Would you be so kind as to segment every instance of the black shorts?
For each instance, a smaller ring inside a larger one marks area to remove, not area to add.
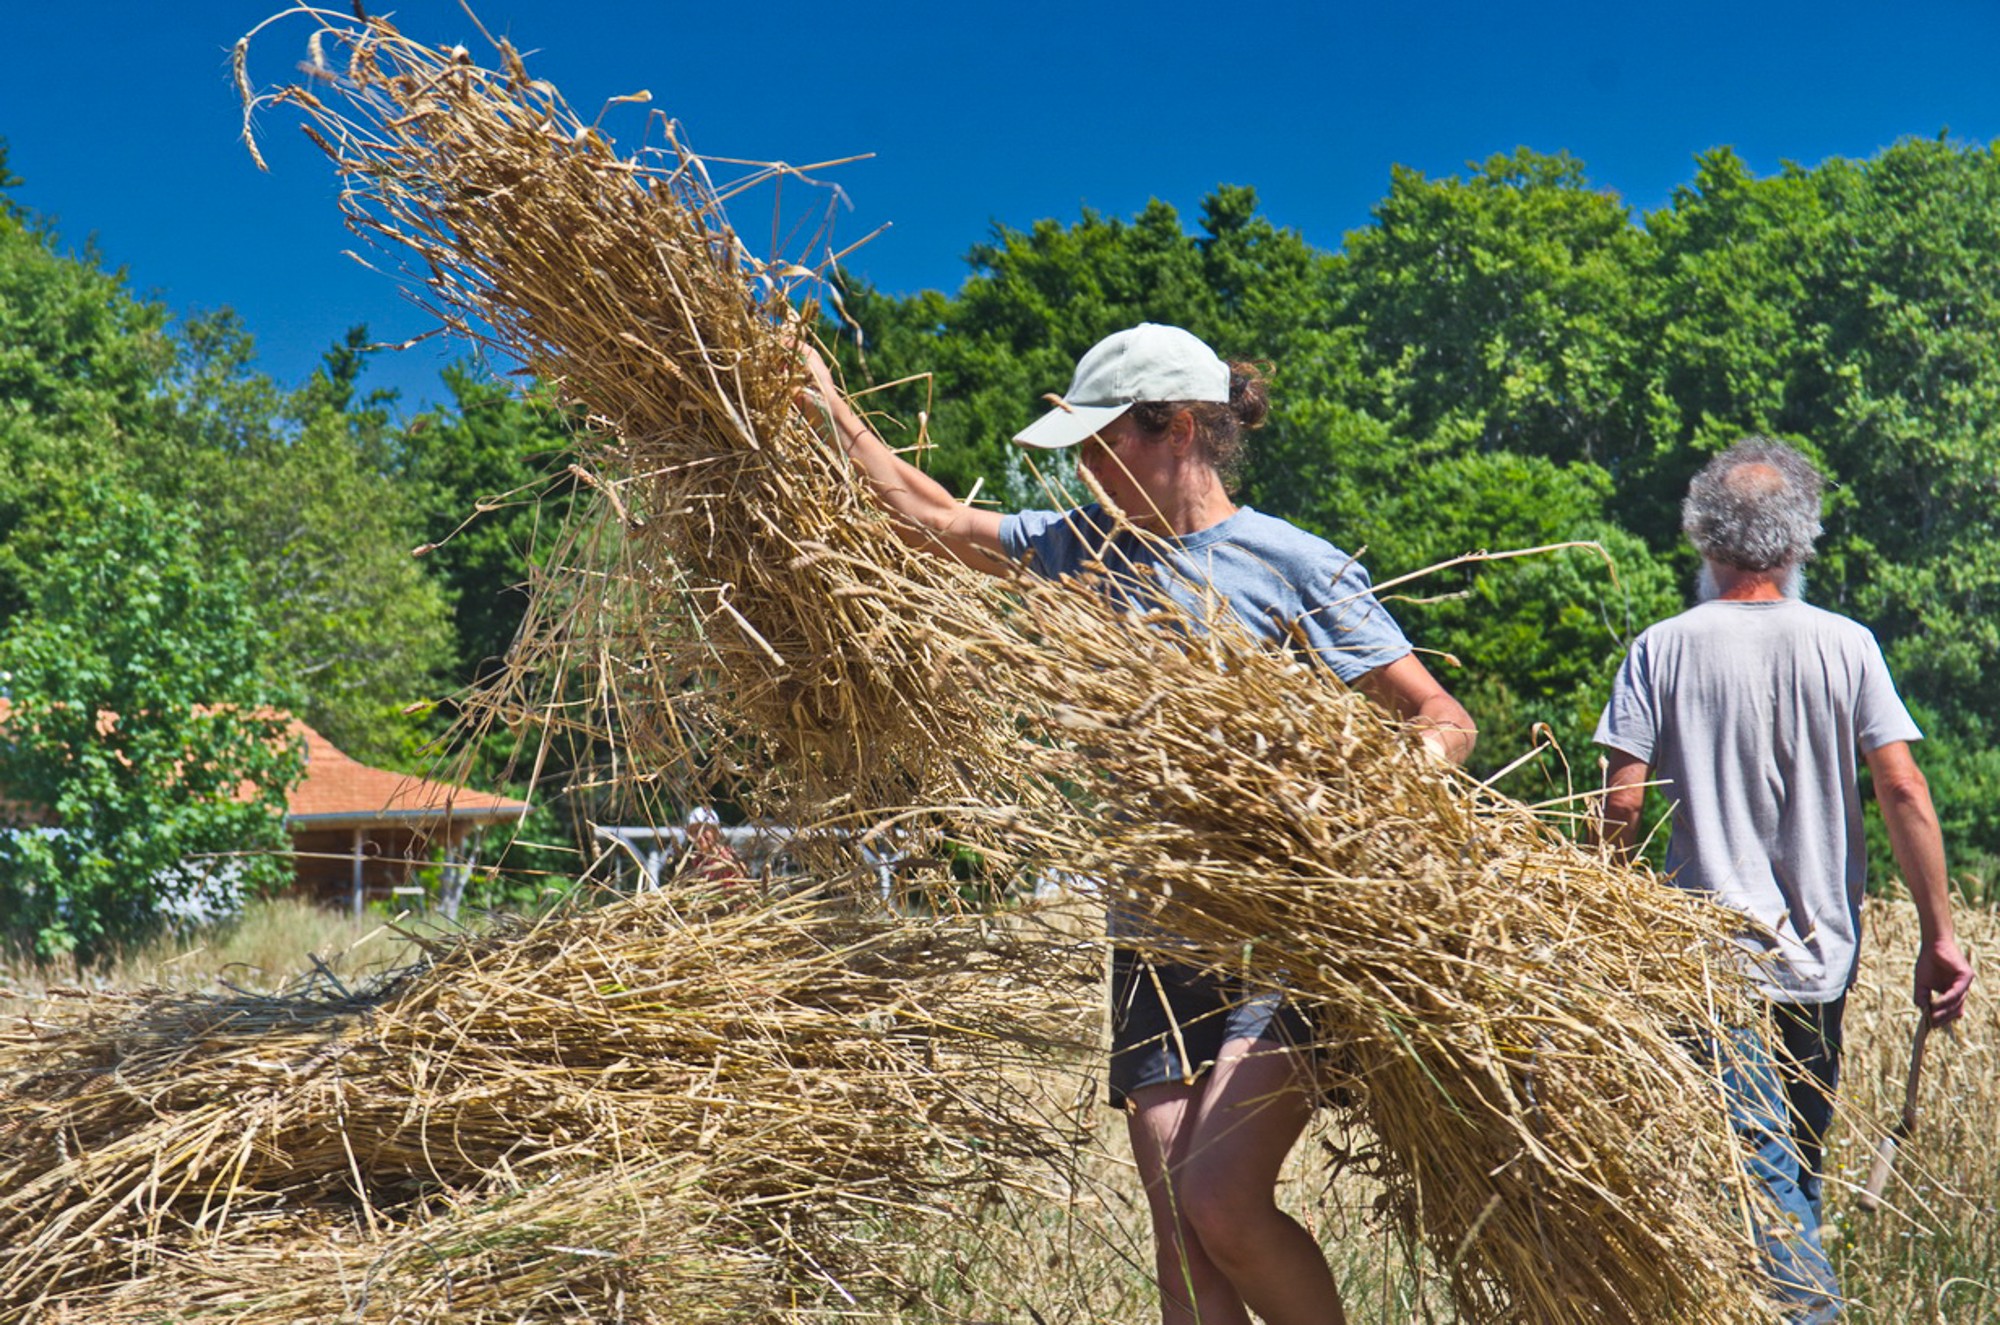
[[[1241,980],[1207,974],[1187,965],[1149,962],[1131,950],[1115,948],[1110,979],[1112,1048],[1109,1076],[1109,1103],[1121,1109],[1132,1091],[1169,1082],[1194,1082],[1212,1067],[1223,1045],[1233,1039],[1256,1039],[1289,1046],[1310,1046],[1314,1038],[1305,1017],[1277,992],[1247,988]]]

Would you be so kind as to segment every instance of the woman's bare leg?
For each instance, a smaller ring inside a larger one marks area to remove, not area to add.
[[[1173,1084],[1135,1091],[1128,1125],[1153,1216],[1165,1325],[1248,1325],[1246,1306],[1270,1325],[1346,1325],[1337,1287],[1317,1242],[1274,1203],[1279,1170],[1312,1113],[1289,1053],[1268,1041],[1234,1040],[1224,1046],[1213,1069],[1195,1087]]]
[[[1227,1277],[1208,1260],[1191,1225],[1186,1221],[1179,1183],[1187,1148],[1196,1133],[1193,1123],[1202,1087],[1171,1083],[1134,1091],[1128,1111],[1128,1131],[1151,1214],[1163,1325],[1248,1325],[1249,1318],[1240,1295]]]

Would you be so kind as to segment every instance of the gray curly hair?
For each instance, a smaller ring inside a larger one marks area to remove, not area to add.
[[[1744,570],[1766,572],[1803,564],[1814,556],[1814,543],[1822,531],[1820,512],[1824,480],[1813,464],[1792,447],[1761,437],[1746,438],[1711,460],[1692,480],[1682,507],[1682,529],[1705,559]]]

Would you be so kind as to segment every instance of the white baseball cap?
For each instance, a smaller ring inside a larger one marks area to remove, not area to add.
[[[717,812],[705,805],[701,805],[691,810],[687,817],[686,823],[689,828],[701,825],[719,825],[720,821]]]
[[[1071,384],[1058,405],[1015,436],[1016,443],[1053,450],[1075,445],[1103,430],[1137,402],[1229,402],[1231,369],[1203,341],[1183,329],[1160,324],[1144,323],[1100,340],[1078,362]]]

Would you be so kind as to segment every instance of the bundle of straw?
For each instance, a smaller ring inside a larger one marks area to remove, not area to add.
[[[480,1198],[451,1194],[410,1223],[376,1224],[304,1211],[244,1220],[195,1236],[174,1229],[152,1239],[143,1257],[133,1256],[131,1277],[52,1294],[44,1316],[57,1325],[149,1325],[192,1318],[287,1325],[299,1322],[613,1321],[635,1325],[719,1325],[791,1319],[788,1293],[761,1259],[730,1252],[731,1228],[718,1226],[695,1165],[663,1160],[625,1170],[592,1170]]]
[[[1393,1214],[1446,1267],[1470,1319],[1743,1321],[1764,1311],[1747,1264],[1751,1242],[1719,1092],[1675,1038],[1734,1010],[1735,984],[1713,968],[1724,927],[1664,888],[1567,843],[1526,811],[1428,764],[1357,696],[1213,623],[1180,619],[1170,605],[1140,622],[1066,586],[1012,582],[1004,599],[939,558],[915,558],[792,400],[798,379],[781,296],[796,267],[751,259],[728,228],[703,166],[668,131],[666,151],[621,159],[501,42],[498,74],[407,40],[385,23],[316,14],[312,86],[283,90],[347,177],[352,224],[413,256],[446,323],[497,345],[589,412],[600,430],[587,464],[606,519],[574,547],[520,645],[545,691],[513,690],[507,702],[589,728],[619,753],[618,776],[638,784],[732,749],[745,787],[798,822],[942,807],[961,836],[1116,882],[1201,960],[1281,977],[1360,1068],[1366,1119],[1380,1137]],[[329,39],[349,52],[337,71],[320,54]],[[562,688],[581,658],[588,683]]]
[[[444,946],[427,967],[354,997],[97,996],[64,1026],[11,1025],[0,1049],[0,1299],[22,1313],[88,1297],[107,1281],[221,1264],[220,1296],[278,1264],[272,1242],[326,1265],[327,1280],[285,1292],[345,1295],[350,1308],[367,1285],[347,1272],[361,1259],[425,1299],[512,1304],[616,1292],[694,1268],[693,1282],[735,1280],[739,1297],[852,1274],[894,1278],[894,1258],[853,1232],[886,1218],[938,1215],[972,1192],[1038,1171],[1063,1139],[1015,1097],[1017,1073],[1077,1023],[1075,966],[1051,942],[1012,937],[974,921],[903,923],[866,920],[823,902],[793,901],[688,922],[656,893],[501,936]]]
[[[844,455],[821,440],[792,405],[801,372],[790,335],[802,322],[787,295],[813,274],[794,262],[755,259],[726,224],[723,193],[663,119],[660,145],[628,160],[500,41],[497,72],[405,38],[390,23],[310,10],[310,84],[255,98],[244,73],[251,36],[238,43],[237,67],[249,110],[268,101],[302,110],[307,131],[343,172],[349,225],[379,246],[406,255],[443,324],[499,348],[589,419],[576,475],[602,493],[620,537],[569,547],[558,560],[584,577],[580,590],[538,594],[537,648],[518,655],[525,673],[587,668],[560,717],[614,741],[623,767],[704,766],[717,745],[771,749],[750,791],[772,808],[797,785],[793,803],[905,804],[937,799],[1005,728],[979,694],[950,685],[950,635],[925,628],[926,613],[967,614],[992,605],[980,578],[906,549],[849,478]],[[545,721],[552,709],[540,695],[514,708]]]

